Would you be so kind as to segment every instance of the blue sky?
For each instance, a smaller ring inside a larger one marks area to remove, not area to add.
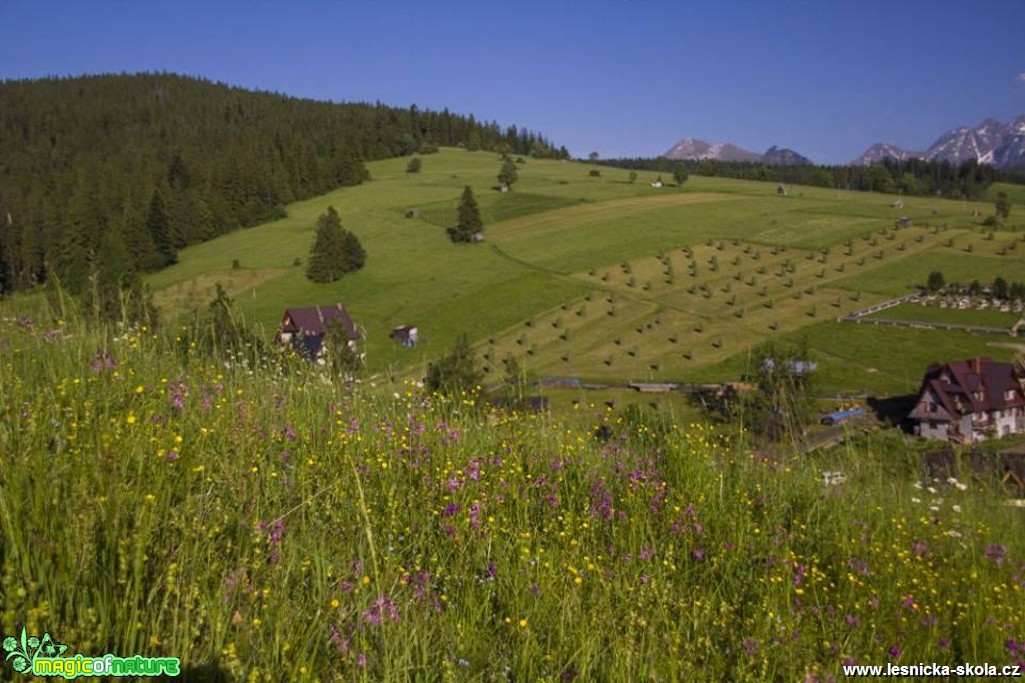
[[[923,149],[945,130],[991,117],[1005,122],[1025,112],[1025,1],[901,0],[742,2],[549,1],[545,2],[274,2],[193,2],[4,0],[0,6],[0,79],[115,72],[170,71],[303,97],[341,101],[379,101],[392,105],[450,110],[538,130],[577,156],[655,156],[683,137],[733,143],[758,152],[774,144],[794,149],[819,163],[847,163],[873,142],[887,141],[909,149]]]

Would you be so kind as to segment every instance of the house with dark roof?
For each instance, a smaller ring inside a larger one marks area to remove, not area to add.
[[[339,325],[346,336],[350,347],[355,348],[359,335],[355,324],[342,304],[338,303],[330,305],[293,308],[286,310],[276,336],[276,341],[279,345],[291,348],[312,362],[324,363],[325,348],[324,344],[325,336],[330,326]]]
[[[412,325],[407,324],[394,328],[391,333],[391,338],[403,345],[406,348],[414,348],[418,342],[418,328]]]
[[[909,415],[915,434],[923,437],[968,443],[1015,434],[1025,433],[1025,367],[1020,363],[999,363],[986,356],[947,364],[936,363],[927,368],[914,408]]]

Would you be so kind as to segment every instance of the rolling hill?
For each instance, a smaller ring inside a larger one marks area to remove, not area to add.
[[[933,263],[948,259],[1002,271],[1007,279],[1025,279],[1025,271],[1013,254],[1021,234],[997,231],[991,241],[980,234],[972,211],[989,207],[931,198],[905,198],[901,210],[892,208],[891,197],[804,187],[777,197],[775,183],[693,177],[681,188],[652,188],[655,173],[640,173],[632,184],[626,171],[606,168],[600,177],[590,176],[591,166],[567,161],[528,160],[519,165],[520,180],[508,194],[491,190],[502,161],[493,153],[446,149],[424,159],[421,173],[405,173],[407,158],[370,162],[371,181],[290,205],[288,217],[182,250],[178,264],[147,278],[167,314],[210,299],[213,284],[221,281],[269,339],[285,307],[342,301],[365,331],[369,367],[378,378],[416,377],[464,331],[474,340],[493,381],[501,377],[501,359],[515,355],[531,375],[572,376],[599,381],[735,379],[752,348],[769,340],[809,339],[831,387],[909,392],[926,363],[945,354],[1011,355],[1000,339],[951,334],[922,334],[899,355],[886,352],[894,339],[909,340],[906,332],[844,328],[834,319],[924,281]],[[338,210],[344,226],[358,236],[368,253],[365,269],[327,285],[314,285],[303,276],[317,217],[330,205]],[[464,185],[474,187],[485,219],[485,242],[472,245],[453,245],[445,235]],[[389,340],[389,331],[403,323],[420,327],[422,344],[410,351]],[[894,220],[903,214],[914,219],[911,227],[896,229]]]

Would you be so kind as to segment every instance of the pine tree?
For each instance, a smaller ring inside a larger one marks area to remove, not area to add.
[[[338,214],[333,206],[329,206],[327,212],[318,218],[316,234],[307,267],[306,277],[315,282],[325,283],[335,281],[342,277],[349,269],[348,265],[349,257],[346,250],[346,233],[343,229]]]
[[[451,239],[455,242],[473,242],[476,235],[484,231],[479,209],[472,190],[470,186],[466,186],[462,195],[458,209],[458,222],[456,227],[448,229]]]
[[[146,226],[155,247],[156,255],[150,266],[157,269],[176,263],[178,259],[173,238],[170,219],[165,203],[159,191],[155,190],[151,198],[147,215]]]
[[[508,159],[506,159],[502,166],[498,176],[498,181],[510,187],[518,180],[518,172],[515,163]]]

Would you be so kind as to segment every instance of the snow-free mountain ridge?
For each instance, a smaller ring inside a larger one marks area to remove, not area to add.
[[[808,159],[792,150],[773,146],[768,149],[765,154],[760,154],[743,149],[730,143],[723,143],[713,144],[694,138],[684,138],[662,155],[668,159],[687,160],[712,160],[728,162],[757,162],[769,165],[802,165],[811,163]]]

